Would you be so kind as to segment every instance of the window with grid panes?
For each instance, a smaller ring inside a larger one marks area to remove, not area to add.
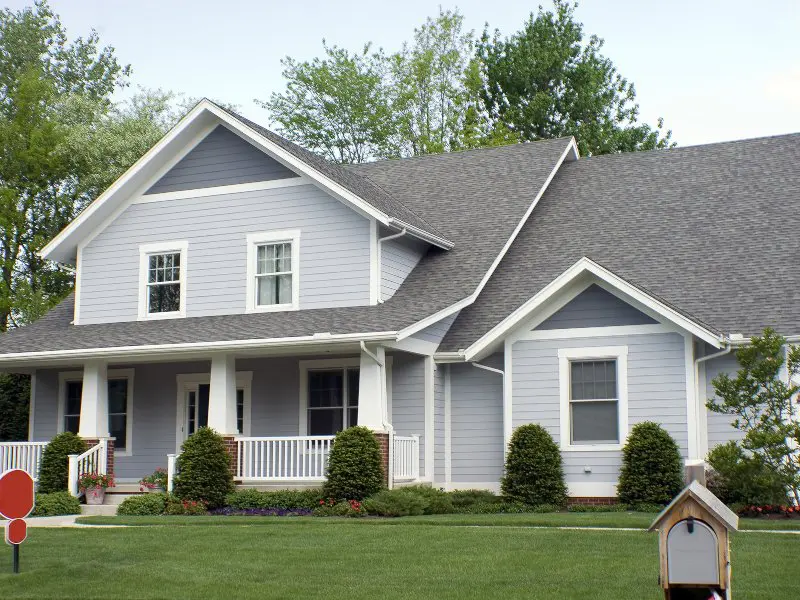
[[[256,250],[256,267],[255,271],[256,283],[256,306],[292,305],[292,279],[295,275],[292,271],[292,242],[278,242],[272,243],[258,244]]]
[[[333,435],[345,428],[357,425],[358,415],[359,368],[340,368],[338,369],[316,370],[308,372],[308,435]]]
[[[616,360],[570,361],[570,409],[571,445],[587,444],[619,443],[619,404]]]
[[[180,287],[181,269],[180,252],[148,254],[147,295],[147,310],[148,314],[176,312],[180,311]]]

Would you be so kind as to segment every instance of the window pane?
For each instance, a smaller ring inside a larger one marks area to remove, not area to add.
[[[617,399],[616,364],[615,360],[608,361],[573,361],[570,365],[570,373],[571,379],[570,383],[571,399],[575,400],[598,399]]]
[[[80,411],[82,390],[82,382],[78,381],[73,381],[71,382],[67,382],[66,387],[66,398],[65,415],[79,415]]]
[[[614,443],[619,442],[618,425],[618,404],[615,400],[608,402],[571,402],[572,424],[572,443],[576,444],[585,443],[597,443],[601,442]]]
[[[237,389],[237,430],[240,435],[244,433],[243,425],[244,413],[244,389]]]
[[[128,383],[126,379],[108,380],[108,410],[109,414],[122,413],[127,413],[127,395]]]
[[[358,407],[359,381],[359,369],[350,369],[347,371],[348,395],[348,407]]]
[[[148,313],[176,312],[180,310],[180,284],[176,283],[174,284],[162,284],[150,285],[148,288]]]
[[[347,408],[348,416],[348,421],[347,426],[350,427],[356,426],[358,423],[358,408],[357,407],[353,408]]]
[[[127,417],[125,414],[109,415],[109,431],[111,436],[115,438],[115,449],[124,450],[126,447],[126,429]]]
[[[193,390],[188,393],[188,433],[189,435],[193,434],[196,428],[195,426],[196,408],[196,394]]]
[[[342,429],[343,411],[337,407],[335,409],[321,409],[309,410],[309,423],[308,427],[309,435],[333,435]]]
[[[79,427],[79,416],[65,416],[64,431],[71,432],[77,434]]]
[[[336,371],[313,371],[309,372],[309,402],[308,406],[312,408],[323,407],[343,407],[343,374],[341,370]]]
[[[208,425],[208,411],[209,407],[210,385],[208,384],[200,384],[198,387],[198,402],[196,427],[199,429]]]

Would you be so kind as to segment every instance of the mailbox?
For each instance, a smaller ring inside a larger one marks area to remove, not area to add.
[[[729,600],[731,578],[729,544],[729,532],[738,530],[738,517],[705,487],[696,481],[692,481],[659,515],[650,527],[650,531],[659,530],[660,574],[659,581],[667,600],[708,599],[715,592],[722,598]]]

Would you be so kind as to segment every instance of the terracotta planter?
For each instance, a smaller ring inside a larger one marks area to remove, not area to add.
[[[159,486],[158,486],[150,488],[146,487],[144,488],[147,493],[164,493],[165,489]]]
[[[86,505],[101,505],[104,503],[105,493],[105,488],[99,487],[93,488],[87,488],[85,492]]]

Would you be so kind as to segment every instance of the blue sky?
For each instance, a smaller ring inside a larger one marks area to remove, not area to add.
[[[133,64],[133,84],[182,92],[192,97],[208,96],[238,105],[247,117],[268,124],[267,114],[252,102],[283,88],[279,58],[288,55],[305,60],[321,53],[321,40],[355,49],[370,40],[392,52],[411,37],[413,29],[439,8],[460,8],[469,29],[482,30],[485,22],[507,34],[518,30],[537,3],[496,0],[464,0],[456,3],[415,0],[397,2],[342,0],[333,1],[155,0],[52,0],[53,7],[60,14],[71,36],[87,33],[92,26],[100,32],[102,41],[114,45],[121,60]],[[759,2],[736,0],[585,0],[576,11],[586,30],[606,39],[605,52],[636,86],[642,119],[652,123],[662,115],[680,146],[800,131],[800,53],[796,47],[800,28],[800,2],[796,0],[763,0]],[[6,0],[6,5],[17,10],[28,2]]]

